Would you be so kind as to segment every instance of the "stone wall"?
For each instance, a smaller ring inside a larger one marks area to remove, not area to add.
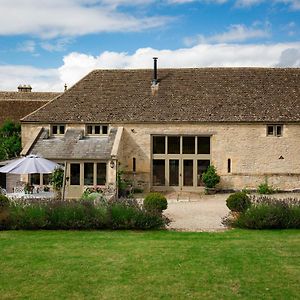
[[[276,188],[286,190],[300,188],[300,124],[287,124],[283,126],[283,137],[266,136],[266,124],[230,124],[226,123],[202,124],[185,123],[175,124],[148,124],[111,124],[114,126],[123,126],[124,128],[120,146],[118,154],[119,166],[125,172],[126,176],[134,181],[136,186],[140,187],[147,191],[151,189],[151,134],[166,135],[172,134],[181,135],[211,135],[211,161],[216,167],[221,179],[220,187],[226,189],[257,188],[258,185],[266,180]],[[35,127],[39,126],[50,127],[45,124],[27,124],[22,123],[22,144],[24,145],[32,133]],[[229,158],[232,162],[231,173],[227,173],[227,164]],[[136,157],[136,173],[133,173],[132,158]],[[66,125],[69,127],[84,128],[83,124],[77,125]]]
[[[166,135],[170,134],[195,135],[211,135],[211,152],[212,164],[216,166],[218,172],[221,176],[220,188],[229,189],[256,188],[258,185],[266,180],[276,188],[281,189],[294,189],[300,187],[300,125],[293,124],[283,125],[283,137],[266,136],[266,124],[182,124],[123,124],[124,128],[123,137],[123,154],[120,160],[121,166],[129,178],[132,178],[147,190],[151,188],[150,180],[151,176],[151,135],[154,134]],[[132,171],[132,157],[136,157],[137,170],[135,175]],[[227,168],[228,158],[232,161],[231,173],[229,174]]]

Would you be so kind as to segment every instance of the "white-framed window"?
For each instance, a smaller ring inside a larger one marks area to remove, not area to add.
[[[109,127],[107,124],[90,124],[86,125],[86,135],[108,135]]]
[[[283,134],[283,125],[281,124],[270,124],[272,125],[267,125],[267,136],[272,136],[281,137]]]
[[[54,135],[64,135],[66,126],[63,124],[55,124],[51,126],[51,134]]]

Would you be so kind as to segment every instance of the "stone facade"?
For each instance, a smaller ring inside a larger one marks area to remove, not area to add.
[[[267,136],[266,129],[267,124],[259,123],[237,124],[217,123],[197,124],[193,123],[139,124],[112,124],[113,127],[123,127],[122,133],[118,137],[118,146],[114,147],[113,161],[118,162],[119,167],[124,171],[127,178],[133,181],[135,186],[144,189],[145,191],[161,189],[153,187],[151,182],[152,142],[151,135],[206,135],[211,136],[211,163],[216,167],[221,179],[219,187],[223,189],[241,189],[245,188],[254,189],[261,183],[266,181],[275,188],[285,190],[300,188],[300,124],[284,124],[282,137]],[[22,124],[23,147],[28,141],[38,126],[50,127],[45,124]],[[83,187],[66,188],[71,198],[77,196],[83,191]],[[116,175],[116,169],[108,168],[108,183],[113,185]],[[84,125],[67,125],[67,128],[85,129]],[[187,190],[203,191],[203,187],[191,187]],[[136,172],[133,172],[133,158],[136,158]],[[228,159],[231,159],[231,172],[228,174]],[[85,161],[83,156],[81,163]],[[183,190],[188,188],[182,187]]]
[[[221,177],[220,187],[226,189],[239,189],[248,188],[255,189],[261,183],[266,181],[276,188],[286,190],[300,188],[300,157],[299,153],[300,145],[300,124],[285,124],[283,127],[283,135],[280,137],[266,135],[266,124],[261,123],[257,124],[228,124],[224,123],[214,124],[190,124],[186,123],[176,124],[168,123],[170,124],[123,124],[124,128],[123,139],[123,149],[122,154],[118,159],[127,176],[144,186],[145,190],[156,190],[151,185],[151,135],[211,135],[211,163],[216,166],[218,173]],[[137,169],[135,175],[132,171],[132,160],[134,156],[136,160]],[[231,173],[228,173],[228,158],[232,161]]]

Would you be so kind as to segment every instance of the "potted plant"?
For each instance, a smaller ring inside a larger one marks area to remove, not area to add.
[[[213,165],[210,165],[207,169],[202,175],[202,181],[204,182],[205,186],[205,193],[208,194],[215,194],[216,192],[215,186],[220,182],[220,176],[217,174],[216,169]]]

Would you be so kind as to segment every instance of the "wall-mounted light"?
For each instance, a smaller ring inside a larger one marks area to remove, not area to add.
[[[115,163],[112,159],[110,162],[110,167],[113,169],[115,167]]]

